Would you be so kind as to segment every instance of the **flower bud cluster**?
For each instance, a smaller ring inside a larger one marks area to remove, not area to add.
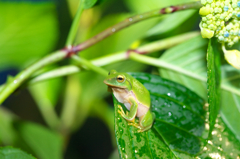
[[[203,7],[199,10],[199,14],[202,16],[202,20],[200,24],[201,32],[203,38],[211,38],[214,36],[218,38],[219,42],[227,44],[229,46],[231,46],[239,41],[240,37],[240,0],[201,0]]]

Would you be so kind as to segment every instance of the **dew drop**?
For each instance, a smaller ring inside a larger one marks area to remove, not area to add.
[[[183,104],[183,108],[186,108],[185,104],[184,106]]]
[[[131,18],[129,18],[130,23],[133,19]]]
[[[19,80],[14,80],[15,85],[18,81]]]
[[[208,140],[208,144],[213,145],[212,141]]]
[[[217,133],[217,131],[212,131],[212,135],[216,135]]]
[[[115,32],[117,30],[114,28],[112,28],[112,32]]]
[[[172,116],[172,113],[170,112],[167,113],[169,114],[167,115]]]
[[[137,149],[136,151],[135,149],[135,153],[138,153]]]
[[[168,96],[171,96],[171,93],[167,93]]]
[[[124,148],[121,149],[124,151]]]

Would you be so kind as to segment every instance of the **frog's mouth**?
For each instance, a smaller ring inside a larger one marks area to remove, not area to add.
[[[128,87],[124,86],[118,86],[110,84],[106,81],[104,79],[104,83],[110,87],[115,88],[123,88],[124,89]]]

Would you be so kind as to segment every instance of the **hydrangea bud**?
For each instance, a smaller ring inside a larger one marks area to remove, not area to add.
[[[217,37],[220,43],[224,43],[231,47],[233,45],[238,42],[240,38],[239,34],[235,34],[240,31],[240,0],[220,0],[216,1],[210,0],[201,0],[201,2],[203,6],[199,11],[199,13],[202,17],[202,22],[200,23],[201,33],[203,38],[208,38]]]

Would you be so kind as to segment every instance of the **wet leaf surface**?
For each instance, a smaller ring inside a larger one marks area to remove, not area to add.
[[[201,135],[204,130],[204,112],[203,108],[204,102],[198,95],[186,88],[180,85],[167,80],[163,79],[158,76],[141,73],[131,73],[131,75],[140,81],[150,92],[152,104],[151,110],[155,114],[156,118],[153,127],[148,131],[138,133],[136,128],[128,125],[126,120],[121,117],[117,112],[117,105],[120,104],[125,107],[114,98],[115,112],[115,130],[120,156],[122,158],[178,158],[182,156],[190,157],[198,153],[201,149]]]
[[[193,158],[219,158],[240,159],[240,144],[233,132],[227,127],[227,123],[224,123],[222,117],[218,114],[211,132],[212,136],[210,140],[208,140],[209,128],[209,115],[204,112],[210,108],[206,104],[203,108],[204,102],[198,95],[181,85],[162,78],[158,76],[142,73],[128,73],[130,74],[141,82],[150,92],[152,104],[151,110],[156,116],[156,117],[153,127],[148,131],[138,133],[136,128],[128,125],[127,121],[120,116],[117,112],[117,105],[119,104],[126,108],[114,98],[115,114],[115,132],[120,158],[163,158],[161,159],[178,158],[184,159]]]

